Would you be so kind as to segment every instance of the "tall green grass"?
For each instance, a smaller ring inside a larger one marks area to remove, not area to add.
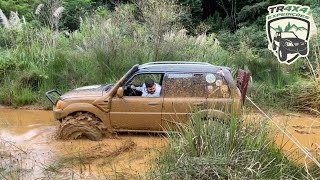
[[[230,120],[223,123],[216,121],[205,121],[196,116],[191,119],[190,124],[181,125],[177,133],[168,133],[168,138],[170,142],[170,147],[161,155],[149,176],[153,178],[162,179],[303,179],[309,177],[304,168],[289,160],[274,143],[266,121],[262,120],[251,121],[250,123],[244,123],[243,119],[232,117]],[[311,177],[317,177],[315,172],[310,171]]]

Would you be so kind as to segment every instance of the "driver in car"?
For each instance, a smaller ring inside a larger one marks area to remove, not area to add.
[[[160,85],[156,83],[151,79],[147,79],[143,85],[141,86],[143,87],[136,87],[133,85],[131,85],[131,89],[132,89],[142,92],[142,96],[145,97],[160,97],[161,87]]]

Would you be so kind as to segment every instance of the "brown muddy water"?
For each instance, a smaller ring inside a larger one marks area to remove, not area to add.
[[[309,152],[315,157],[319,160],[320,154],[320,117],[315,117],[310,115],[298,113],[291,114],[289,113],[284,115],[277,114],[273,116],[273,120],[289,134],[296,142],[300,144]],[[310,159],[306,157],[306,156],[289,138],[275,128],[277,133],[276,136],[276,142],[291,158],[296,160],[301,163],[310,162]]]
[[[298,146],[300,145],[306,150],[314,157],[320,159],[320,117],[313,116],[308,114],[298,113],[268,113],[272,121],[267,120],[270,128],[270,134],[274,139],[276,144],[290,159],[299,164],[303,164],[311,162],[311,159],[306,156]],[[261,113],[252,112],[246,115],[245,119],[249,121],[256,120],[260,122],[262,118],[263,119],[268,119],[262,115]],[[279,130],[280,127],[283,131]],[[290,140],[293,139],[294,141]]]
[[[59,122],[53,120],[52,111],[34,110],[21,110],[5,108],[0,108],[0,179],[109,179],[144,179],[147,172],[154,164],[156,159],[168,144],[166,138],[156,135],[146,135],[124,134],[111,138],[106,138],[101,141],[92,141],[83,139],[66,141],[56,140],[55,135]],[[309,151],[315,155],[319,153],[320,137],[320,118],[304,114],[280,114],[274,113],[273,120],[290,134]],[[287,154],[293,159],[297,159],[297,162],[303,162],[307,159],[294,143],[293,143],[273,126],[271,126],[274,131],[276,136],[275,141],[283,150]],[[247,117],[261,117],[261,115],[256,113],[250,113]]]
[[[59,122],[53,121],[52,111],[32,110],[20,110],[4,108],[0,108],[0,179],[6,178],[13,179],[45,179],[49,178],[58,179],[139,179],[145,177],[145,173],[150,169],[161,152],[168,144],[166,139],[158,135],[134,135],[124,134],[111,138],[106,138],[101,141],[92,141],[83,139],[66,141],[56,140],[55,135]],[[4,169],[11,169],[9,171]]]

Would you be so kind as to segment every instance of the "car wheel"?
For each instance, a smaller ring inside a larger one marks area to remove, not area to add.
[[[57,138],[59,139],[66,140],[83,138],[87,138],[91,140],[96,141],[101,140],[107,129],[103,123],[96,116],[90,113],[86,113],[78,112],[78,113],[71,115],[70,115],[63,119],[58,130],[57,134]]]
[[[301,56],[302,55],[303,56],[307,54],[308,50],[307,52],[307,49],[304,50],[299,52]]]
[[[277,47],[274,41],[272,44],[272,49],[275,51]]]
[[[278,50],[278,56],[280,61],[286,61],[287,59],[287,52],[280,46]]]

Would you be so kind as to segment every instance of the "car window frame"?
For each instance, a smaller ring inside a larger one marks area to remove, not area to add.
[[[162,75],[160,79],[161,84],[159,84],[161,87],[160,95],[159,97],[142,97],[144,98],[163,98],[163,86],[164,78],[166,73],[164,72],[140,72],[138,71],[131,75],[132,76],[128,78],[123,84],[123,86],[128,86],[128,83],[132,81],[133,78],[139,75],[144,74],[160,74]],[[130,97],[141,97],[143,96],[122,96],[127,98]]]

